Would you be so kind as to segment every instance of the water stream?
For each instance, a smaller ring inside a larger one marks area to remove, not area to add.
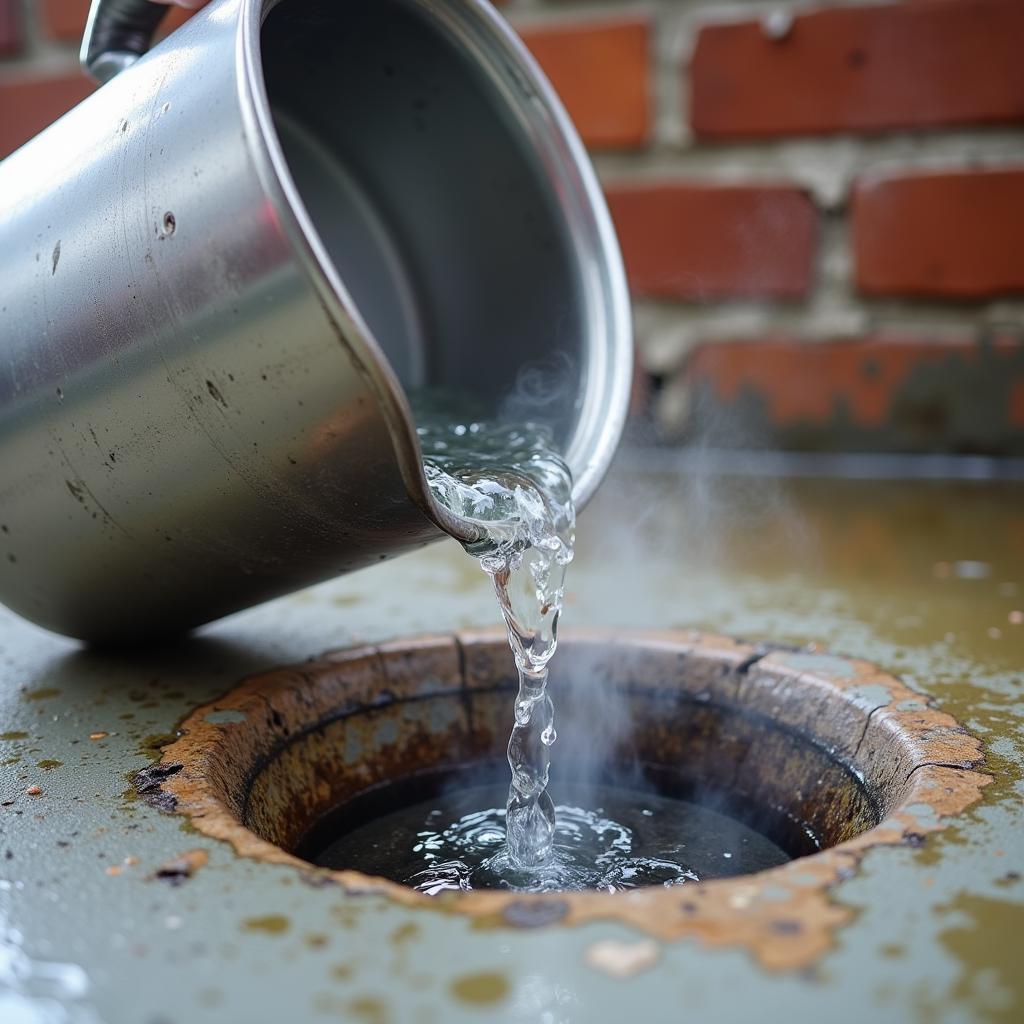
[[[549,858],[555,830],[555,809],[548,791],[550,749],[556,739],[553,704],[547,690],[549,663],[555,652],[566,570],[572,559],[575,536],[575,513],[570,470],[555,450],[550,434],[541,426],[497,427],[480,422],[456,423],[435,420],[419,427],[428,483],[436,499],[472,527],[481,539],[466,546],[492,580],[520,679],[507,755],[512,774],[506,810],[506,837],[502,853],[512,870],[537,868]]]
[[[504,813],[489,802],[468,811],[464,800],[434,806],[429,817],[431,828],[415,835],[412,861],[419,868],[403,881],[426,893],[481,887],[503,887],[531,891],[677,884],[697,877],[685,863],[633,849],[634,829],[596,807],[564,806],[560,823],[548,787],[552,747],[556,739],[553,704],[548,691],[549,666],[556,649],[566,571],[574,555],[575,521],[571,475],[548,430],[538,425],[500,426],[470,419],[455,421],[421,407],[418,427],[428,485],[436,499],[472,529],[479,539],[464,546],[492,579],[520,681],[507,751],[511,777]]]

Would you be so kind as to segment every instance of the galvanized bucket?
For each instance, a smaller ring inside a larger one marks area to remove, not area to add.
[[[123,642],[184,630],[267,599],[416,547],[460,528],[428,494],[407,393],[424,385],[468,390],[493,414],[546,420],[553,426],[575,475],[577,503],[585,504],[605,471],[622,430],[630,387],[631,347],[628,301],[616,240],[592,169],[558,99],[520,42],[488,4],[474,0],[218,0],[146,55],[92,52],[96,69],[117,77],[0,165],[0,601],[45,627],[92,641]]]

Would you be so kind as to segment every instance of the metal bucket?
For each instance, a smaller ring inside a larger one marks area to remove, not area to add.
[[[627,294],[614,232],[592,170],[565,113],[530,56],[489,5],[475,0],[219,0],[0,165],[0,600],[42,626],[84,639],[121,642],[178,631],[460,531],[428,493],[407,392],[427,385],[471,391],[492,415],[549,421],[574,472],[577,503],[585,504],[606,468],[623,427],[630,385],[631,343]]]

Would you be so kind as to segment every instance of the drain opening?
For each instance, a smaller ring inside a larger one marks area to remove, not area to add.
[[[562,821],[553,862],[532,873],[517,875],[499,862],[509,770],[503,755],[515,687],[511,680],[489,679],[487,688],[466,694],[443,694],[362,710],[319,731],[318,750],[358,742],[364,786],[345,786],[332,806],[301,826],[268,835],[298,856],[320,866],[381,876],[429,893],[497,888],[520,891],[613,890],[725,878],[764,871],[845,841],[873,827],[881,819],[877,801],[855,770],[815,735],[739,702],[691,692],[684,677],[658,685],[601,671],[580,655],[568,655],[559,687],[559,756],[550,788]],[[251,790],[257,801],[290,783],[270,761]],[[299,738],[291,754],[275,763],[300,776],[308,771]],[[251,795],[246,822],[257,831],[266,823]]]
[[[838,690],[816,708],[818,717],[805,721],[809,694],[791,684],[783,700],[771,679],[759,682],[749,658],[735,665],[661,659],[645,649],[609,662],[607,646],[565,645],[559,679],[559,756],[550,785],[554,800],[566,807],[557,858],[533,875],[517,875],[488,862],[500,851],[508,773],[504,750],[515,689],[504,649],[477,663],[472,685],[437,676],[437,663],[410,655],[402,667],[404,692],[392,687],[386,662],[340,668],[324,685],[336,703],[298,726],[277,702],[264,715],[274,745],[246,778],[239,818],[253,833],[314,865],[390,879],[427,892],[495,888],[521,891],[610,890],[732,877],[766,870],[850,840],[877,825],[897,790],[899,749],[893,747],[883,787],[873,787],[849,761],[863,727],[851,722],[851,705]],[[347,683],[367,686],[367,700],[341,699]],[[826,731],[851,727],[843,745]]]
[[[975,769],[983,760],[980,741],[905,685],[867,662],[802,651],[765,650],[725,638],[670,631],[658,634],[564,636],[559,654],[559,765],[579,765],[582,779],[601,781],[600,765],[613,766],[612,780],[623,786],[622,766],[637,768],[628,780],[671,799],[688,799],[751,827],[793,859],[762,871],[667,889],[655,884],[626,894],[587,890],[550,895],[480,889],[431,897],[380,876],[380,861],[341,871],[316,867],[295,853],[315,857],[366,818],[365,807],[407,806],[447,780],[457,784],[482,766],[502,765],[512,691],[507,641],[500,632],[428,637],[348,650],[246,680],[216,702],[196,709],[182,724],[179,739],[164,749],[153,802],[188,816],[197,832],[230,843],[239,855],[298,868],[311,884],[340,886],[347,899],[377,893],[417,909],[443,908],[497,927],[540,928],[614,920],[663,940],[689,936],[710,944],[746,947],[768,968],[805,966],[831,947],[833,930],[852,919],[853,910],[831,898],[833,888],[852,876],[866,851],[889,844],[919,845],[977,800],[991,777]],[[554,785],[574,782],[566,769]],[[608,715],[607,696],[622,713]],[[486,785],[490,776],[476,773],[471,780]]]

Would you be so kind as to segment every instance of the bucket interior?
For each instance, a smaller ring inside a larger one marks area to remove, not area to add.
[[[583,341],[593,328],[583,295],[580,261],[589,257],[571,239],[564,202],[555,195],[557,179],[522,112],[537,107],[511,76],[493,29],[470,37],[458,20],[468,16],[412,0],[282,0],[268,14],[260,40],[267,93],[283,151],[301,198],[345,288],[407,391],[441,389],[457,402],[463,393],[473,394],[472,413],[494,419],[529,419],[549,423],[564,451],[574,433],[588,357]]]

